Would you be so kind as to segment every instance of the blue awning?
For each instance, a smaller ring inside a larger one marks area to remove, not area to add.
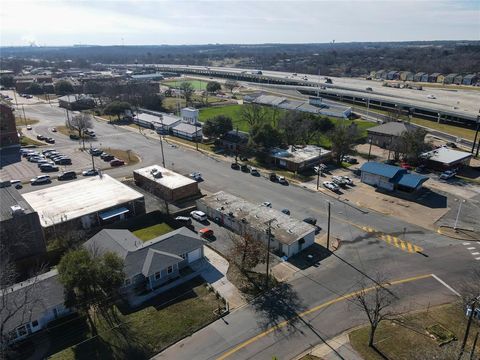
[[[402,176],[398,182],[398,185],[410,188],[415,189],[429,179],[429,178],[424,176],[413,174],[406,174]]]
[[[118,208],[99,213],[100,218],[103,220],[107,220],[116,216],[129,212],[130,210],[124,207],[120,207],[122,208]]]

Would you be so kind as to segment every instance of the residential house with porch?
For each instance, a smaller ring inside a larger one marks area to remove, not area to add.
[[[104,229],[83,244],[86,249],[100,255],[110,251],[117,254],[124,262],[125,283],[119,290],[130,306],[134,307],[155,296],[200,274],[204,263],[203,242],[197,234],[184,227],[148,241],[144,242],[127,230]]]

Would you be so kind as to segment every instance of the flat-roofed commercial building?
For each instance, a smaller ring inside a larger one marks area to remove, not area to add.
[[[142,168],[134,171],[134,179],[136,184],[148,191],[161,198],[168,201],[175,201],[199,195],[200,191],[199,190],[197,181],[157,165],[153,165],[148,167]]]
[[[248,234],[267,243],[268,237],[269,221],[271,232],[270,247],[271,251],[281,255],[285,255],[289,257],[299,252],[312,245],[315,239],[315,227],[300,220],[296,219],[281,212],[258,204],[251,203],[243,199],[222,191],[216,193],[197,200],[197,208],[206,213],[208,217],[231,229],[236,233],[241,235]]]
[[[143,194],[138,192],[106,174],[47,188],[23,194],[24,198],[28,203],[39,215],[41,224],[45,231],[59,229],[78,230],[104,226],[129,217],[145,214],[145,203]]]
[[[420,156],[426,161],[426,165],[431,168],[439,170],[444,170],[462,167],[463,166],[468,166],[473,155],[469,153],[462,151],[455,150],[444,147],[440,147],[440,148],[427,152]]]
[[[291,171],[302,171],[318,165],[331,159],[332,152],[330,151],[314,145],[307,145],[305,146],[290,146],[287,150],[281,149],[272,149],[271,156],[276,167],[286,168]]]

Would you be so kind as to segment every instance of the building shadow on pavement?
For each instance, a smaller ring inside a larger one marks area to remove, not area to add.
[[[289,258],[288,262],[294,266],[299,269],[304,270],[312,266],[317,267],[320,265],[321,261],[327,258],[332,254],[324,247],[316,243],[315,243],[310,246],[304,250]]]

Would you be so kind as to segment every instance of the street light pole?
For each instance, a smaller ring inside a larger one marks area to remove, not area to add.
[[[271,223],[276,219],[271,219],[267,221],[268,225],[268,230],[267,228],[268,233],[267,252],[266,271],[266,280],[265,285],[266,291],[268,291],[269,281],[269,268],[270,256],[270,252],[271,232]]]
[[[459,204],[459,206],[455,222],[454,226],[454,230],[457,230],[457,225],[459,218],[462,205],[465,201],[466,200],[461,200]]]
[[[331,202],[328,202],[328,217],[327,234],[327,251],[329,250],[330,238],[330,232],[331,214]]]
[[[477,300],[479,300],[480,296],[472,300],[471,305],[471,310],[469,316],[465,333],[460,350],[459,357],[458,355],[458,360],[460,360],[461,359],[465,349],[466,343],[468,338],[471,325],[473,319],[474,311],[476,307]]]

